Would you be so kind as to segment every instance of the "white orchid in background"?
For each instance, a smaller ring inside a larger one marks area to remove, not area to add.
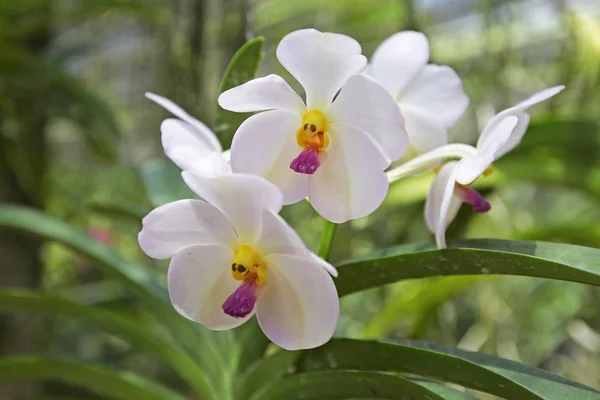
[[[201,176],[212,177],[231,173],[231,169],[225,157],[220,143],[213,131],[204,124],[190,115],[179,106],[167,98],[151,93],[145,93],[146,97],[175,115],[178,119],[170,118],[163,121],[161,125],[161,140],[166,155],[179,167],[183,170],[190,170]]]
[[[530,119],[526,111],[530,107],[551,97],[563,90],[565,86],[557,86],[542,91],[521,102],[514,106],[499,113],[488,122],[480,136],[476,147],[463,144],[448,144],[414,159],[394,169],[388,173],[388,177],[393,181],[422,169],[442,160],[460,158],[459,162],[450,162],[441,167],[431,186],[425,209],[425,219],[430,230],[435,233],[437,246],[441,248],[446,247],[445,234],[446,227],[455,217],[462,203],[466,202],[472,205],[475,212],[488,212],[491,207],[484,197],[468,186],[480,176],[491,173],[493,162],[507,153],[519,144],[527,129]]]
[[[404,128],[404,120],[393,98],[377,81],[359,74],[367,64],[358,42],[348,36],[306,29],[293,32],[284,37],[277,47],[277,56],[280,62],[302,85],[306,94],[306,104],[280,76],[272,75],[256,79],[222,93],[218,101],[222,108],[237,112],[265,111],[249,118],[240,126],[234,137],[231,150],[231,164],[233,171],[261,175],[277,185],[282,190],[285,204],[295,203],[307,197],[317,212],[326,219],[339,223],[369,215],[381,204],[387,192],[389,184],[384,172],[391,162],[401,157],[407,146],[407,138]]]
[[[425,34],[412,31],[403,31],[393,35],[381,43],[374,53],[370,64],[367,68],[367,73],[381,83],[392,95],[396,100],[404,118],[412,155],[419,155],[448,143],[447,130],[459,120],[470,102],[463,90],[461,80],[451,67],[426,63],[429,59],[429,45]]]
[[[200,178],[189,171],[183,171],[185,182],[204,200],[181,200],[158,207],[143,219],[143,227],[138,237],[141,248],[151,257],[161,259],[172,257],[168,273],[168,289],[173,306],[181,315],[214,330],[225,330],[241,325],[256,313],[259,324],[267,337],[276,344],[288,350],[306,349],[322,345],[330,339],[336,327],[339,311],[339,300],[335,286],[329,273],[336,274],[335,268],[308,251],[299,237],[277,214],[282,205],[282,196],[277,187],[259,176],[233,174],[208,180]]]

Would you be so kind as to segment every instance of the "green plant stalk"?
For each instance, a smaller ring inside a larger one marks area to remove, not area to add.
[[[318,256],[326,261],[328,259],[330,254],[332,243],[335,233],[337,226],[337,224],[324,219],[324,224],[323,229],[321,233],[321,238],[319,247],[318,252]]]

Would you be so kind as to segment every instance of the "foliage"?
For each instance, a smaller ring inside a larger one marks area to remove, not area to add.
[[[241,400],[346,398],[427,399],[475,399],[483,393],[511,399],[585,400],[600,399],[600,392],[580,382],[587,364],[591,377],[584,383],[598,387],[597,353],[600,349],[597,287],[600,283],[599,181],[599,129],[594,117],[598,104],[589,91],[598,80],[596,44],[584,32],[597,28],[593,17],[570,15],[578,50],[587,67],[578,75],[567,60],[549,67],[582,93],[562,109],[570,107],[576,111],[560,117],[551,110],[535,121],[518,149],[495,165],[497,173],[475,185],[499,205],[496,216],[475,217],[461,212],[448,235],[503,238],[452,241],[448,250],[437,250],[427,242],[421,215],[429,177],[413,177],[393,185],[384,206],[368,218],[338,227],[312,217],[303,204],[284,209],[285,217],[319,253],[340,268],[335,284],[344,301],[339,336],[320,348],[298,353],[271,348],[255,320],[231,332],[211,332],[183,318],[172,309],[164,285],[165,265],[142,259],[133,238],[150,206],[192,196],[181,180],[177,169],[164,158],[143,163],[125,178],[121,147],[128,139],[119,114],[100,94],[67,71],[70,64],[53,53],[50,39],[37,48],[23,46],[23,38],[48,26],[48,16],[39,11],[52,4],[50,0],[34,0],[0,6],[0,126],[2,137],[2,168],[13,171],[22,187],[37,200],[24,205],[0,204],[0,229],[44,240],[45,284],[40,290],[7,288],[0,291],[0,310],[5,313],[43,315],[49,341],[46,354],[4,357],[0,362],[0,385],[23,380],[53,380],[70,386],[46,386],[49,398],[75,394],[75,398],[154,399],[232,399]],[[292,12],[311,21],[322,1],[307,1],[299,8],[272,0],[261,5],[263,12],[256,15],[255,26],[267,37],[250,40],[235,54],[218,87],[220,92],[255,77],[261,63],[274,63],[269,45],[286,31]],[[34,141],[52,120],[73,123],[79,142],[100,161],[116,164],[116,178],[105,170],[69,168],[81,175],[72,186],[58,167],[39,153]],[[386,32],[397,29],[397,20],[412,21],[410,2],[357,2],[352,13],[346,2],[334,1],[339,31],[357,31],[368,48]],[[72,24],[116,10],[152,21],[164,21],[166,10],[144,6],[142,2],[118,0],[77,5],[61,14],[61,24]],[[214,128],[226,149],[236,128],[248,116],[216,109]],[[497,72],[491,63],[466,84],[476,102],[486,99],[489,85],[500,85],[494,76],[480,83]],[[488,52],[505,67],[502,78],[514,85],[526,72],[509,67],[515,62],[496,42]],[[451,58],[457,42],[480,43],[484,38],[457,37],[437,39],[434,56],[441,60]],[[113,243],[98,243],[82,229],[99,224],[116,236]],[[81,181],[103,174],[106,186],[89,190]],[[29,113],[22,112],[25,103],[46,122],[33,126]],[[4,22],[25,14],[32,15],[9,30]],[[218,21],[208,20],[206,30],[214,33]],[[505,27],[494,25],[497,38]],[[92,297],[93,284],[101,294]],[[70,267],[75,278],[65,278]],[[555,370],[571,379],[546,371]],[[39,173],[51,169],[49,177]],[[458,70],[470,67],[457,63]]]

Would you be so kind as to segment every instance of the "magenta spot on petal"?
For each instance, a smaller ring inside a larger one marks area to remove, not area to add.
[[[307,147],[300,153],[301,154],[290,163],[290,168],[296,172],[306,174],[313,174],[317,169],[320,165],[320,163],[317,149],[312,147]]]
[[[471,205],[476,213],[483,213],[488,212],[491,208],[490,203],[479,193],[473,189],[469,187],[464,187],[457,185],[454,192],[458,195],[461,200]]]
[[[223,311],[228,315],[237,318],[243,318],[250,314],[254,308],[257,299],[255,291],[256,284],[254,279],[247,279],[226,299],[222,306]]]

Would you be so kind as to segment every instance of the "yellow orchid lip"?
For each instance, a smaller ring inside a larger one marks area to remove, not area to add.
[[[242,281],[241,285],[226,299],[222,306],[223,311],[227,314],[235,318],[243,318],[250,314],[253,310],[257,300],[257,287],[265,283],[267,276],[267,266],[258,252],[250,246],[246,245],[241,245],[235,249],[233,262],[231,266],[231,270],[232,276],[235,280]]]
[[[299,156],[290,163],[290,168],[296,172],[306,174],[313,174],[320,165],[320,152],[324,151],[329,145],[330,141],[328,133],[328,121],[324,114],[319,110],[313,109],[304,114],[301,127],[296,134],[297,145],[303,149]]]

